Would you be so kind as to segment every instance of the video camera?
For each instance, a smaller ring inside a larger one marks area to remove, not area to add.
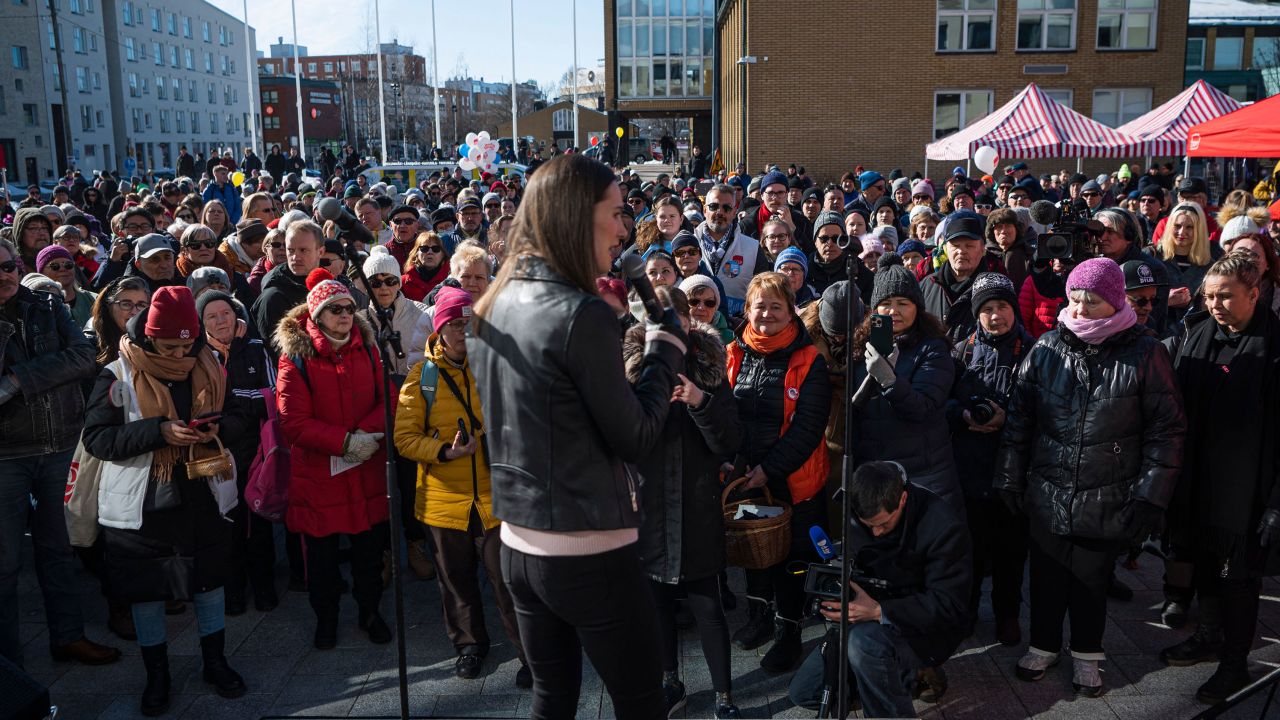
[[[1059,206],[1045,200],[1039,200],[1032,204],[1030,213],[1034,222],[1049,227],[1049,231],[1039,236],[1035,257],[1036,261],[1071,260],[1077,263],[1099,254],[1099,242],[1104,229],[1100,222],[1089,219],[1087,206],[1081,199],[1073,203],[1065,199]]]
[[[810,538],[823,562],[806,564],[805,570],[804,591],[809,596],[815,615],[817,606],[824,601],[841,601],[841,545],[831,541],[820,527],[815,526],[810,528]],[[850,580],[865,588],[875,588],[886,591],[893,590],[888,582],[862,574],[855,569],[850,572]],[[851,587],[849,593],[850,600],[857,595]]]

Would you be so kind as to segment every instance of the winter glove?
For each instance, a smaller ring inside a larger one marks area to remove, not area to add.
[[[1268,509],[1263,514],[1257,530],[1260,536],[1259,541],[1261,546],[1265,548],[1270,546],[1272,542],[1280,538],[1280,510],[1272,509]]]
[[[0,382],[0,406],[5,404],[20,393],[20,389],[17,383],[11,375],[6,375]]]
[[[1015,517],[1019,517],[1023,515],[1023,493],[1011,490],[1002,489],[997,491],[1000,500]]]
[[[1153,535],[1158,535],[1163,531],[1164,523],[1164,510],[1148,502],[1137,501],[1134,506],[1131,523],[1132,537],[1134,541],[1140,543]]]
[[[371,458],[379,448],[381,439],[385,437],[383,433],[366,433],[359,430],[348,434],[347,452],[343,456],[347,462],[364,462]]]
[[[881,355],[869,342],[865,350],[865,362],[868,373],[882,389],[887,389],[893,386],[896,381],[896,374],[894,370],[899,354],[896,345],[893,351],[887,358]]]
[[[646,330],[645,337],[646,344],[645,357],[653,356],[668,366],[673,374],[684,369],[685,357],[688,341],[687,333],[682,327],[678,317],[673,309],[667,307],[660,322],[656,323],[646,320],[645,326]]]

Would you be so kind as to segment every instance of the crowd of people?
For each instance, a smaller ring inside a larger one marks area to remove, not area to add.
[[[522,178],[439,172],[408,189],[377,181],[337,156],[314,181],[274,147],[266,162],[213,162],[147,188],[107,175],[69,178],[46,199],[35,185],[18,207],[0,203],[0,655],[22,665],[17,588],[22,534],[31,533],[54,659],[97,665],[119,661],[120,649],[86,636],[76,583],[76,558],[100,583],[111,634],[139,645],[145,672],[141,712],[163,714],[171,696],[164,617],[194,607],[206,681],[228,699],[249,689],[226,659],[224,618],[278,606],[276,524],[282,524],[289,591],[306,592],[315,616],[314,647],[336,646],[342,594],[351,593],[359,629],[375,644],[395,636],[378,609],[391,572],[391,544],[404,542],[411,576],[437,582],[458,678],[480,678],[493,641],[484,614],[483,572],[538,718],[573,714],[584,649],[623,717],[668,716],[685,704],[677,628],[695,624],[714,688],[716,717],[737,718],[730,650],[768,647],[759,664],[768,673],[790,673],[793,702],[816,708],[828,677],[819,651],[805,656],[800,631],[808,621],[850,619],[849,669],[866,717],[914,716],[913,699],[936,703],[948,689],[945,662],[976,628],[985,576],[999,643],[1020,647],[1024,603],[1031,627],[1015,676],[1033,683],[1061,660],[1066,617],[1074,689],[1085,698],[1102,694],[1107,601],[1132,598],[1114,569],[1145,543],[1157,542],[1165,559],[1165,603],[1153,621],[1197,630],[1159,655],[1167,665],[1219,664],[1196,697],[1216,703],[1247,684],[1263,579],[1280,571],[1280,487],[1271,439],[1280,420],[1280,202],[1242,187],[1212,194],[1206,179],[1128,165],[1094,178],[1065,172],[1037,177],[1020,161],[996,177],[968,178],[961,167],[941,179],[858,168],[822,186],[796,167],[644,180],[573,152],[556,156]],[[745,570],[746,623],[730,628],[724,492],[789,507],[789,543],[782,559]],[[844,523],[856,572],[849,604],[810,601],[797,567],[818,562],[810,529],[839,533]],[[638,257],[664,311],[659,322],[621,268]],[[389,505],[385,463],[392,456],[400,503]],[[846,437],[857,471],[841,494]]]

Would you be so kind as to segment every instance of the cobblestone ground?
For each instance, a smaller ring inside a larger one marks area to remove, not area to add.
[[[174,697],[169,717],[209,720],[289,716],[368,717],[398,715],[396,645],[373,646],[355,626],[355,607],[345,595],[338,648],[320,652],[311,648],[313,617],[303,593],[285,593],[279,608],[269,613],[250,612],[227,620],[227,646],[231,664],[245,677],[250,693],[237,700],[222,700],[201,681],[199,649],[192,610],[168,619]],[[946,665],[951,687],[938,705],[916,704],[923,718],[993,720],[1024,717],[1123,720],[1178,720],[1194,716],[1202,707],[1193,699],[1196,688],[1212,673],[1212,666],[1165,668],[1156,657],[1158,650],[1187,636],[1194,624],[1177,632],[1158,624],[1161,570],[1157,559],[1144,555],[1137,571],[1119,570],[1119,577],[1136,591],[1131,603],[1111,602],[1105,644],[1110,659],[1102,665],[1108,692],[1100,699],[1076,699],[1072,691],[1070,662],[1063,662],[1039,683],[1023,683],[1013,676],[1013,664],[1024,649],[998,646],[988,605],[977,632]],[[453,653],[443,629],[437,584],[408,577],[405,587],[411,714],[416,717],[528,717],[530,694],[513,686],[518,663],[490,605],[489,624],[495,642],[481,678],[463,681],[453,675]],[[82,572],[82,596],[91,638],[121,646],[125,656],[118,664],[95,668],[50,660],[41,597],[32,567],[29,540],[21,583],[22,634],[28,671],[49,687],[61,720],[135,718],[144,677],[137,646],[114,638],[105,628],[106,610],[95,581]],[[789,676],[769,676],[758,665],[766,646],[756,651],[733,653],[734,695],[746,718],[803,718],[814,714],[790,705],[785,695]],[[1264,588],[1260,625],[1250,667],[1258,675],[1280,665],[1280,583],[1268,581]],[[713,696],[695,630],[682,632],[682,675],[690,696],[684,717],[711,717]],[[613,709],[599,679],[587,664],[578,718],[613,718]],[[1226,717],[1257,719],[1264,699],[1259,697]],[[813,647],[822,633],[820,624],[805,628],[806,652]],[[389,591],[383,598],[383,616],[393,619],[393,601]],[[745,621],[743,608],[730,614],[731,629]],[[742,574],[731,570],[731,585],[741,592]],[[1280,707],[1273,707],[1267,717],[1280,718]]]

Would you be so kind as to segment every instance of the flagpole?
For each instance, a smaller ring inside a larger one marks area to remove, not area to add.
[[[306,157],[305,136],[303,112],[303,96],[301,86],[301,76],[302,70],[299,58],[297,26],[296,19],[296,0],[291,0],[291,6],[293,33],[293,45],[295,80],[296,106],[298,124],[299,154],[305,163]]]
[[[511,88],[512,94],[512,141],[511,150],[514,161],[518,161],[518,144],[519,140],[518,127],[518,87],[516,76],[515,33],[514,6],[514,0],[509,0],[511,28],[511,48],[512,70]]]
[[[431,0],[432,27],[433,41],[432,39],[434,107],[435,127],[435,144],[445,158],[451,157],[445,151],[442,144],[442,136],[440,112],[440,97],[438,77],[438,55],[435,4],[435,0]]]
[[[256,110],[259,101],[258,94],[255,90],[256,70],[252,55],[253,50],[250,39],[249,28],[249,21],[247,11],[247,0],[243,0],[246,60],[246,69],[248,85],[247,89],[249,108],[249,126],[251,138],[251,150],[257,154],[257,145]]]
[[[381,161],[383,165],[387,164],[387,142],[386,123],[385,94],[383,78],[383,62],[381,48],[380,15],[379,0],[374,0],[375,18],[375,26],[377,49],[376,55],[377,59],[377,72],[379,95],[380,137]]]
[[[572,78],[573,90],[573,139],[571,145],[575,147],[579,146],[579,115],[578,92],[578,59],[577,36],[576,9],[576,0],[573,0],[572,6],[573,28],[573,74]]]

